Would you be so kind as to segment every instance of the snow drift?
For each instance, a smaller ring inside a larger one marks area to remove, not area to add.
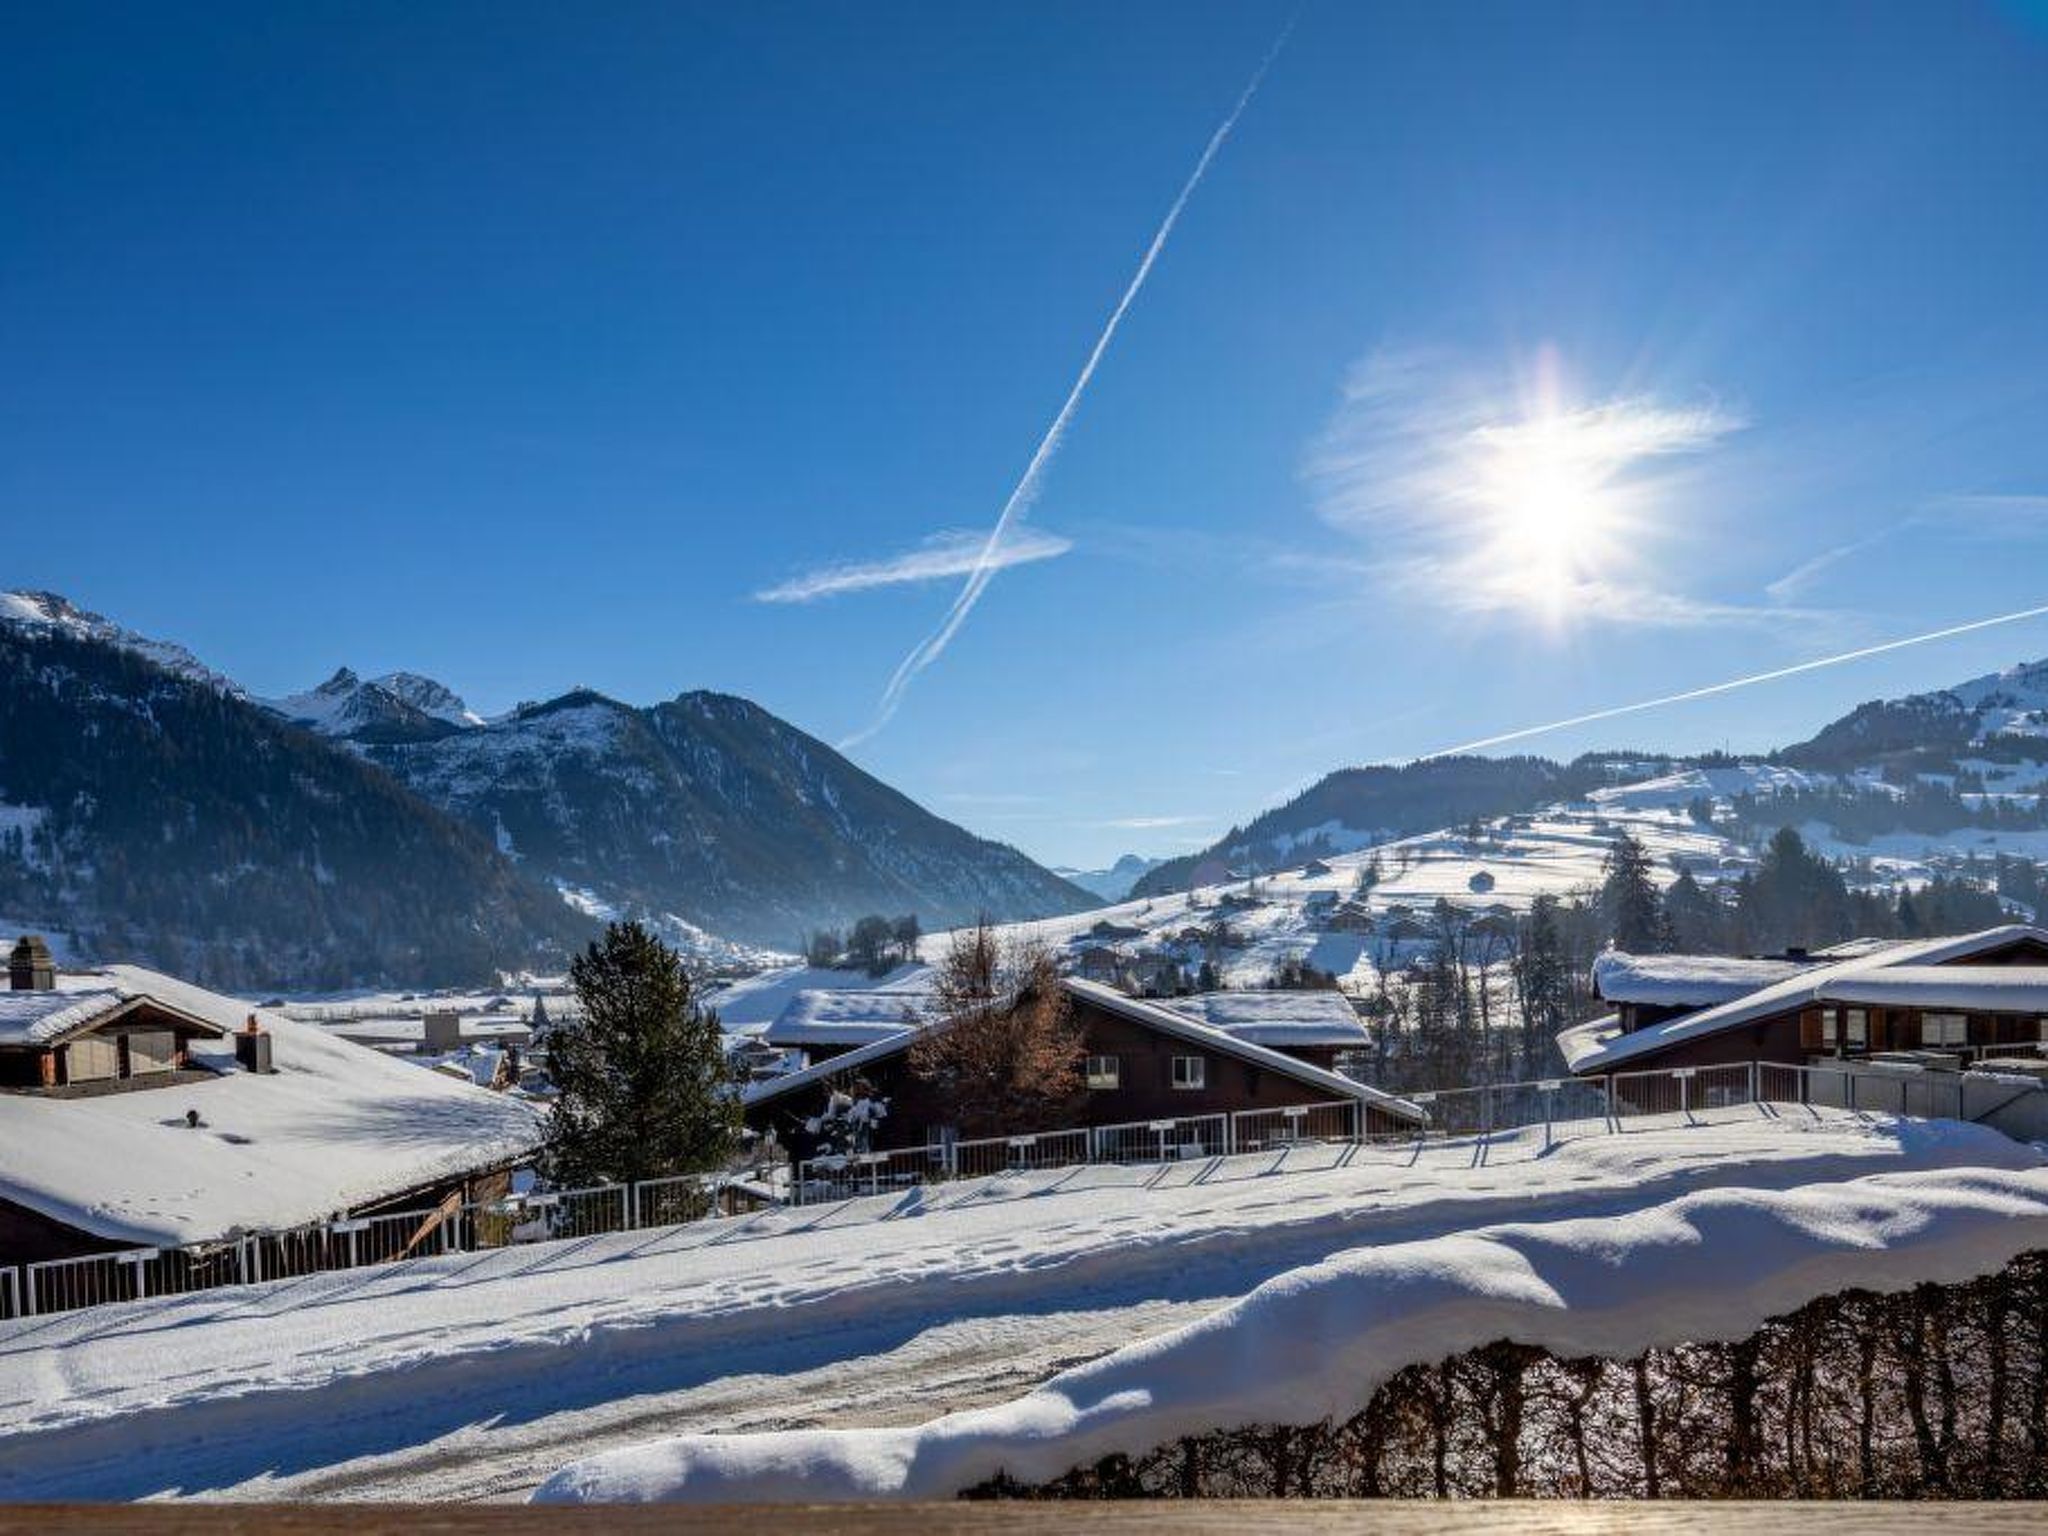
[[[1974,1169],[1878,1176],[1787,1191],[1711,1190],[1619,1217],[1494,1226],[1411,1243],[1356,1249],[1278,1276],[1213,1316],[1064,1373],[1010,1404],[947,1415],[919,1427],[674,1438],[592,1457],[560,1469],[533,1497],[541,1502],[739,1501],[947,1497],[1002,1472],[1036,1483],[1118,1452],[1135,1456],[1183,1435],[1248,1424],[1306,1422],[1353,1413],[1395,1371],[1507,1338],[1565,1355],[1630,1356],[1648,1347],[1744,1337],[1769,1319],[1831,1292],[1957,1282],[1997,1270],[2021,1252],[2048,1246],[2048,1171]]]

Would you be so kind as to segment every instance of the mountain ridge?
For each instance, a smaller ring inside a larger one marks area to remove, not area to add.
[[[1812,777],[1771,785],[1767,794],[1738,797],[1740,808],[1759,816],[1815,814],[1852,844],[1893,831],[1922,833],[1983,825],[2021,830],[2048,823],[2048,659],[2023,662],[1940,689],[1863,702],[1802,741],[1768,752],[1731,755],[1601,751],[1562,762],[1540,757],[1424,759],[1407,765],[1335,769],[1291,800],[1260,812],[1200,851],[1158,864],[1131,888],[1136,898],[1187,889],[1198,874],[1270,872],[1297,863],[1494,816],[1522,814],[1617,783],[1722,763],[1791,767]]]
[[[16,646],[62,641],[123,658],[220,699],[239,741],[268,740],[267,725],[376,777],[379,796],[403,795],[477,845],[441,853],[490,890],[541,892],[560,910],[532,924],[539,954],[559,955],[564,931],[587,929],[590,914],[642,916],[693,949],[723,953],[729,940],[794,949],[810,927],[843,925],[868,912],[915,913],[930,926],[970,921],[985,912],[1001,920],[1076,912],[1097,900],[1015,851],[941,819],[798,728],[739,696],[693,689],[651,706],[630,705],[583,686],[486,721],[444,684],[416,672],[366,679],[344,666],[315,688],[280,698],[258,698],[181,647],[140,635],[49,592],[0,596],[0,635]],[[30,840],[0,844],[0,913],[106,924],[122,914],[110,887],[89,902],[63,898],[29,866]],[[0,831],[52,829],[64,818],[0,743]],[[162,769],[187,806],[205,804],[216,821],[237,819],[208,786],[179,785],[175,761]],[[101,680],[99,704],[113,704],[124,686],[146,696],[152,685],[121,666]],[[316,777],[321,794],[362,799],[371,782],[340,771]],[[65,824],[73,864],[91,863],[89,824]],[[280,869],[294,865],[294,850],[265,844],[263,858]],[[146,850],[123,845],[110,865],[131,872]],[[37,891],[48,912],[27,910]]]

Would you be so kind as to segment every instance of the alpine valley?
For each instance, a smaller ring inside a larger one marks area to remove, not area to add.
[[[809,926],[839,926],[864,913],[917,914],[926,926],[1056,915],[1088,907],[1096,899],[1017,853],[934,816],[818,741],[743,699],[697,691],[642,709],[582,689],[485,722],[442,685],[410,673],[365,680],[345,670],[306,694],[261,700],[176,646],[145,638],[51,593],[0,594],[0,914],[10,928],[46,928],[76,957],[118,953],[221,986],[307,989],[456,982],[559,963],[610,914],[642,916],[691,951],[715,960],[796,946]]]

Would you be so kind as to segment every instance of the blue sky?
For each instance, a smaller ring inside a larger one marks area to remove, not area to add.
[[[1168,209],[1294,8],[1286,5],[944,6],[248,6],[13,9],[0,68],[0,518],[8,586],[44,586],[196,650],[261,692],[306,687],[337,665],[432,672],[489,712],[582,683],[643,703],[697,686],[740,692],[834,742],[863,732],[899,662],[941,621],[980,549]],[[979,604],[855,758],[942,813],[1057,862],[1196,845],[1333,767],[1415,753],[2048,601],[2048,8],[2038,4],[1356,6],[1313,0],[1136,295]],[[1528,742],[1527,749],[1768,747],[1862,699],[1936,685],[2048,652],[2039,619]]]

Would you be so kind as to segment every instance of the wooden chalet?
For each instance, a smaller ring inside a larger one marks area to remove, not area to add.
[[[1955,1066],[1986,1055],[2035,1053],[2048,1038],[2048,929],[2008,925],[1964,936],[1878,945],[1863,941],[1831,950],[1763,958],[1603,955],[1593,971],[1595,990],[1616,1009],[1612,1015],[1561,1032],[1558,1039],[1570,1069],[1577,1074],[1760,1061],[1798,1065],[1828,1059],[1862,1059],[1908,1052],[1942,1052]]]
[[[127,995],[111,988],[59,992],[49,951],[41,937],[27,935],[14,946],[10,958],[10,989],[0,995],[0,1088],[73,1095],[169,1086],[189,1078],[194,1040],[219,1040],[229,1033],[221,1026],[147,996]]]
[[[1297,1039],[1270,1046],[1202,1020],[1196,997],[1165,1003],[1138,999],[1081,978],[1061,981],[1084,1038],[1084,1091],[1063,1126],[1090,1127],[1341,1101],[1361,1102],[1389,1131],[1421,1124],[1427,1117],[1413,1104],[1338,1074],[1315,1059],[1335,1053],[1336,1024],[1326,1018],[1319,1036],[1309,1021],[1300,1024]],[[831,1091],[859,1089],[890,1104],[874,1145],[877,1150],[939,1144],[958,1130],[942,1093],[910,1072],[909,1049],[916,1032],[906,1032],[852,1050],[785,1077],[747,1086],[744,1099],[747,1124],[756,1132],[771,1133],[798,1158],[809,1155],[804,1122],[821,1111]],[[1024,1134],[1061,1127],[1034,1124],[1000,1128],[983,1134]],[[1355,1016],[1348,1021],[1345,1044],[1364,1041]],[[1223,994],[1232,998],[1283,994]]]
[[[8,989],[0,994],[0,1266],[127,1248],[216,1245],[329,1221],[497,1197],[509,1189],[510,1171],[537,1150],[545,1125],[537,1108],[514,1095],[483,1090],[331,1036],[319,1028],[152,971],[120,964],[90,971],[57,971],[42,940],[29,937],[12,947]]]

